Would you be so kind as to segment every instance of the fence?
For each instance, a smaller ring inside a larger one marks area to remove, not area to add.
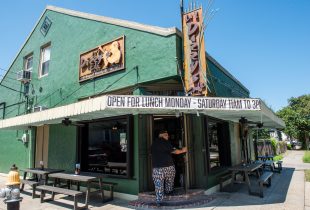
[[[258,156],[275,156],[286,152],[287,148],[286,143],[281,141],[274,140],[258,140],[257,143],[257,150]],[[273,141],[273,144],[272,142]]]

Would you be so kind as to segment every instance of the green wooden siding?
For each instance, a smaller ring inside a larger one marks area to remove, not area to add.
[[[69,15],[47,10],[13,62],[6,77],[0,83],[22,92],[23,88],[20,82],[14,80],[17,72],[23,69],[24,59],[28,54],[33,54],[33,63],[32,78],[28,98],[21,93],[0,86],[0,103],[6,102],[5,119],[30,112],[34,106],[39,105],[51,108],[75,102],[79,99],[97,94],[130,87],[135,94],[143,94],[143,89],[139,89],[139,84],[164,80],[168,78],[179,78],[177,71],[178,65],[182,67],[182,38],[175,34],[166,37],[151,33]],[[108,42],[125,35],[125,69],[120,71],[91,80],[79,83],[78,78],[79,60],[80,54],[85,52],[104,43]],[[148,174],[146,170],[148,162],[148,146],[145,139],[148,135],[146,129],[147,116],[134,115],[133,150],[133,179],[106,178],[110,181],[117,182],[116,191],[126,193],[135,194],[148,188],[146,181]],[[50,125],[48,166],[72,171],[76,162],[77,131],[75,127],[66,127],[60,124]],[[0,172],[7,173],[14,162],[21,168],[32,166],[34,157],[35,131],[33,127],[30,132],[30,142],[25,145],[17,139],[21,137],[24,131],[0,131]],[[208,183],[202,167],[203,159],[201,151],[204,138],[204,130],[201,118],[193,116],[192,122],[196,132],[192,135],[196,172],[197,176],[196,185],[202,187],[207,187]],[[208,63],[211,74],[218,79],[213,79],[217,96],[249,96],[245,90],[211,62]],[[38,74],[40,62],[40,53],[41,47],[49,43],[51,47],[51,57],[48,75],[38,79]],[[46,36],[41,35],[40,28],[46,16],[51,20],[52,24]],[[233,90],[222,84],[223,82],[229,85]],[[4,111],[0,109],[0,114]]]

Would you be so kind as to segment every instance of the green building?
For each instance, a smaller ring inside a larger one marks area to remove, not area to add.
[[[106,174],[105,180],[118,183],[115,190],[118,197],[125,194],[136,195],[140,192],[150,191],[154,188],[151,176],[151,165],[150,146],[158,130],[165,128],[170,132],[172,144],[176,147],[187,146],[189,151],[185,157],[175,157],[177,172],[175,185],[179,187],[198,188],[211,191],[217,189],[219,176],[227,171],[227,167],[240,163],[245,156],[241,152],[244,145],[248,148],[247,157],[254,157],[253,146],[250,137],[245,138],[246,144],[241,143],[240,139],[244,139],[239,133],[239,121],[242,117],[274,127],[283,127],[284,123],[258,99],[249,99],[249,90],[245,87],[208,54],[206,57],[209,97],[196,97],[186,96],[181,74],[183,55],[182,32],[175,28],[161,28],[54,7],[48,6],[35,26],[0,83],[0,173],[7,173],[12,164],[16,163],[19,168],[36,167],[42,160],[45,167],[74,171],[76,162],[81,164],[81,170]],[[260,108],[246,110],[242,103],[258,103]],[[229,103],[230,108],[220,107],[224,104]],[[192,107],[192,103],[199,107]]]

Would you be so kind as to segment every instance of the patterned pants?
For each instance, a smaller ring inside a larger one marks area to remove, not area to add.
[[[175,169],[175,167],[173,166],[168,166],[170,167],[154,168],[153,169],[153,179],[155,187],[156,198],[156,202],[160,202],[162,201],[164,196],[164,192],[167,193],[172,192],[174,187]]]

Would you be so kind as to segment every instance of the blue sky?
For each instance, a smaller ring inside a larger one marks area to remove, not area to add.
[[[207,27],[205,40],[207,52],[211,55],[251,91],[251,97],[261,98],[275,111],[287,105],[287,99],[291,97],[297,97],[304,94],[310,94],[310,0],[304,0],[295,1],[290,0],[214,0],[211,9],[220,8]],[[180,28],[180,21],[179,0],[108,0],[24,0],[22,1],[2,1],[0,9],[0,68],[5,69],[9,67],[47,5],[52,5],[94,14],[133,21],[156,26],[167,27],[175,26]],[[199,1],[206,8],[207,0]],[[188,1],[184,0],[186,6]],[[0,70],[0,75],[4,72]]]

